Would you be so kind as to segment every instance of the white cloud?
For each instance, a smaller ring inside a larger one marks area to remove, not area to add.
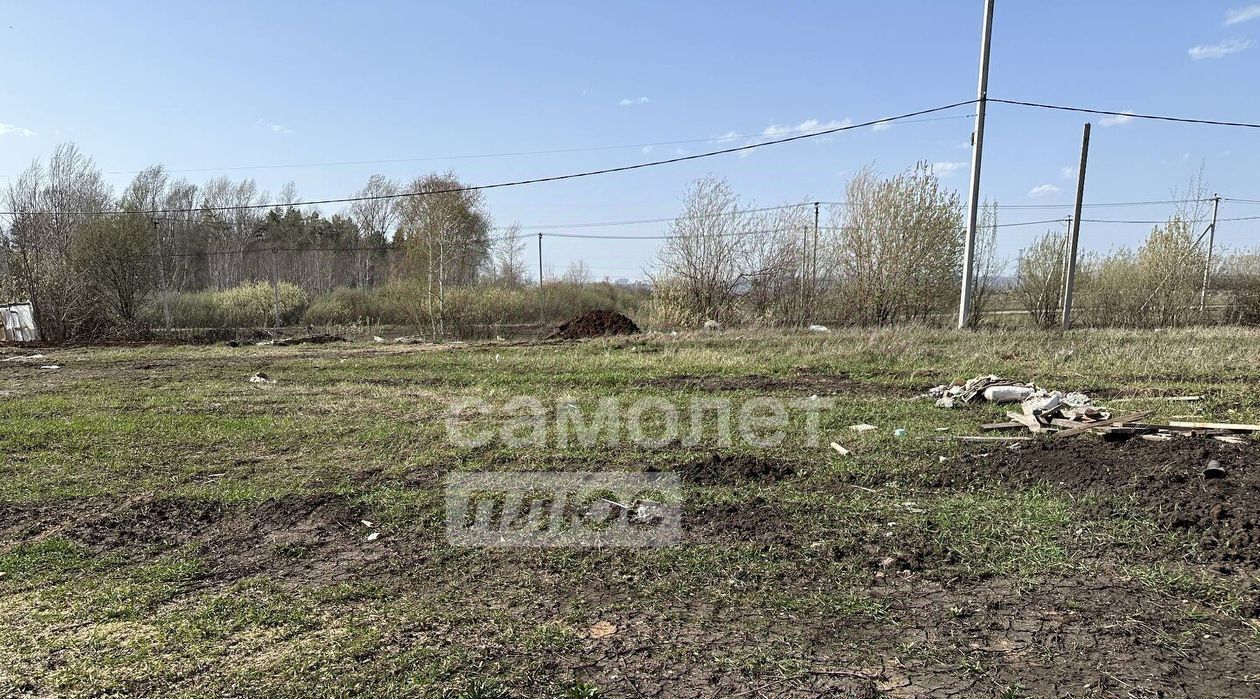
[[[650,102],[649,97],[643,96],[645,97],[631,98],[625,98],[619,101],[619,105],[624,107],[639,104],[645,104]]]
[[[932,172],[939,177],[946,177],[967,167],[968,163],[964,162],[936,162],[931,165]]]
[[[0,123],[0,136],[13,135],[28,137],[37,136],[36,132],[29,129],[5,123]]]
[[[774,124],[763,129],[762,136],[769,137],[783,136],[796,133],[804,133],[829,130],[848,126],[852,124],[851,120],[847,118],[843,120],[834,120],[822,122],[816,119],[808,119],[794,126]]]
[[[1187,50],[1189,57],[1194,60],[1211,59],[1219,59],[1231,54],[1243,51],[1253,46],[1254,42],[1249,39],[1240,39],[1236,38],[1219,42],[1215,44],[1195,46]]]
[[[274,133],[289,134],[294,133],[294,131],[288,127],[282,124],[266,122],[265,120],[259,119],[256,123],[256,127],[268,130]]]
[[[1100,126],[1105,127],[1118,126],[1127,124],[1133,121],[1135,118],[1127,113],[1125,114],[1106,116],[1100,119]]]
[[[655,147],[651,145],[646,145],[641,148],[642,153],[647,154],[651,153]]]
[[[1028,194],[1031,197],[1044,197],[1056,194],[1062,191],[1061,188],[1053,184],[1046,183],[1035,187],[1030,190]]]
[[[1256,19],[1260,19],[1260,4],[1256,4],[1245,7],[1236,9],[1231,9],[1226,12],[1224,25],[1227,26],[1241,23]]]
[[[1063,179],[1073,179],[1077,173],[1077,168],[1073,166],[1064,166],[1059,169],[1059,176]]]
[[[892,128],[893,124],[890,122],[880,122],[872,125],[872,130],[878,132],[886,131]]]

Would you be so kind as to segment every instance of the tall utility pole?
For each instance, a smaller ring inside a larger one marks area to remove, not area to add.
[[[971,164],[971,176],[968,203],[962,284],[958,323],[959,328],[967,327],[974,283],[974,257],[978,218],[979,196],[988,82],[994,0],[985,0],[985,12],[983,26],[975,124],[972,139],[973,150]]]
[[[818,271],[817,267],[819,236],[820,202],[814,202],[814,228],[812,252],[811,267],[811,277],[810,298],[811,320],[816,321],[812,316],[817,306]]]
[[[809,229],[807,225],[803,230],[801,263],[800,267],[799,290],[800,324],[803,327],[807,322],[806,299],[806,292],[807,276],[809,268]]]
[[[1213,207],[1211,223],[1208,229],[1208,241],[1207,254],[1203,276],[1199,311],[1201,316],[1205,311],[1206,305],[1206,296],[1210,278],[1210,274],[1219,206],[1221,199],[1218,193],[1213,196]]]
[[[281,327],[280,299],[279,280],[279,272],[276,254],[275,242],[273,240],[270,245],[271,271],[271,282],[273,293],[273,306],[275,325],[276,329]]]
[[[1068,244],[1068,260],[1064,283],[1062,322],[1062,326],[1064,330],[1070,329],[1072,301],[1082,210],[1091,125],[1090,123],[1084,123],[1083,131],[1076,197]]]
[[[546,326],[545,321],[543,283],[544,279],[543,272],[543,233],[539,231],[538,238],[539,283],[539,333],[542,334]]]

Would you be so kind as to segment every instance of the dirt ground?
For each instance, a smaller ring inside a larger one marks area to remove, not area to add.
[[[978,410],[941,411],[911,398],[926,385],[919,367],[944,361],[936,344],[844,336],[817,346],[780,345],[743,361],[747,348],[647,337],[644,347],[604,341],[432,349],[347,345],[283,348],[122,348],[48,352],[58,372],[10,363],[0,450],[0,696],[232,696],[613,697],[1159,697],[1260,696],[1260,443],[1230,445],[1207,438],[1110,442],[1093,435],[1030,442],[957,445],[934,437],[970,433],[993,416]],[[446,396],[531,394],[592,398],[619,392],[683,398],[697,392],[837,398],[823,419],[821,448],[788,443],[759,450],[708,443],[660,448],[451,448],[442,438]],[[683,492],[681,541],[656,548],[479,549],[447,543],[442,487],[451,472],[505,469],[676,472]],[[1158,409],[1254,421],[1252,388],[1225,375],[1198,387],[1212,397],[1199,407],[1152,403]],[[1123,398],[1188,392],[1143,383],[1141,369],[1124,367],[1124,383],[1099,375],[1095,385],[1123,385]],[[246,380],[261,369],[277,380],[261,387]],[[972,345],[961,341],[948,356],[971,357]],[[826,445],[834,438],[853,451],[844,458]],[[847,428],[860,421],[881,427],[861,434]]]

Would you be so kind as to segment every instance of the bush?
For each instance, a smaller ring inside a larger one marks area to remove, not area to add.
[[[1227,260],[1218,279],[1218,286],[1225,292],[1227,300],[1223,318],[1223,322],[1244,325],[1260,325],[1260,251],[1236,254]]]

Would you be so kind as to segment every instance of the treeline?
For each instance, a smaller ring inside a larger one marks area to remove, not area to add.
[[[53,341],[166,328],[258,327],[267,325],[381,323],[408,325],[431,337],[498,334],[505,326],[553,322],[594,307],[635,312],[639,321],[653,327],[698,327],[710,320],[731,324],[786,326],[813,324],[882,325],[904,323],[951,325],[956,317],[964,246],[964,211],[958,192],[943,187],[926,162],[889,177],[864,167],[846,185],[843,206],[793,205],[756,209],[719,178],[693,182],[653,264],[650,290],[592,283],[586,266],[576,262],[562,278],[550,279],[541,297],[529,274],[519,225],[496,229],[481,192],[468,189],[452,172],[427,174],[402,184],[378,175],[371,176],[344,212],[328,216],[302,205],[291,183],[274,200],[253,181],[219,177],[197,185],[155,166],[142,170],[116,195],[93,162],[72,145],[62,146],[11,181],[3,196],[9,220],[0,235],[0,299],[31,299],[44,337]],[[1182,199],[1188,203],[1152,231],[1140,248],[1084,255],[1079,265],[1074,316],[1081,325],[1164,326],[1212,322],[1260,324],[1260,253],[1208,254],[1203,239],[1205,188],[1199,178]],[[1047,232],[1021,251],[1013,267],[997,257],[998,207],[989,201],[981,208],[971,324],[1027,319],[1051,327],[1061,310],[1066,241],[1062,232]],[[1203,291],[1204,270],[1214,283]]]
[[[491,218],[481,192],[467,190],[453,173],[430,174],[402,184],[374,174],[345,213],[328,216],[302,207],[292,183],[279,192],[278,205],[251,179],[236,181],[221,176],[199,185],[173,176],[160,165],[143,170],[116,196],[93,161],[72,145],[61,145],[46,162],[36,161],[9,184],[3,196],[9,219],[0,239],[0,273],[4,296],[31,299],[44,338],[55,341],[161,325],[172,326],[187,320],[175,316],[196,294],[219,294],[260,281],[293,287],[308,299],[342,288],[367,290],[396,285],[406,288],[392,296],[407,300],[406,316],[423,322],[436,336],[443,331],[448,291],[478,282],[518,288],[526,279],[522,244],[514,227],[493,240]],[[409,193],[430,193],[422,197],[397,197]]]
[[[658,253],[652,305],[654,317],[664,324],[694,325],[707,321],[785,325],[821,322],[862,325],[905,323],[943,323],[955,311],[962,272],[963,238],[963,207],[957,192],[943,188],[928,164],[922,162],[906,172],[888,178],[867,167],[856,173],[845,189],[845,204],[816,212],[809,204],[760,212],[741,200],[724,180],[710,178],[696,182],[684,197],[684,211],[670,228],[670,237]],[[996,207],[986,204],[978,236],[976,317],[992,305],[1002,269],[996,258]]]

